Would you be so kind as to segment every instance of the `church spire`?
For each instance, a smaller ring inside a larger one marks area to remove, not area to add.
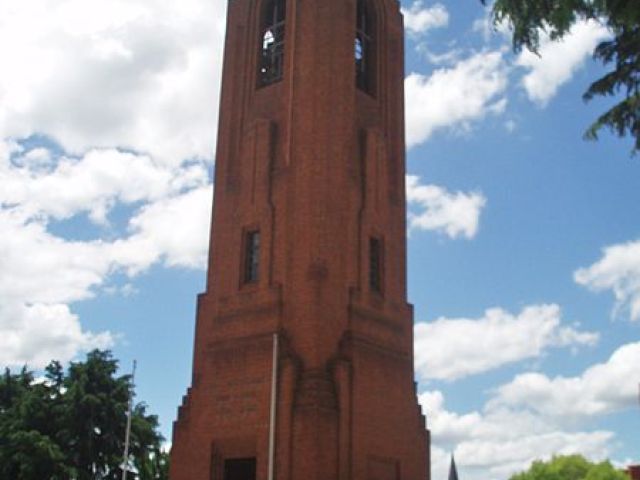
[[[448,480],[458,480],[458,475],[454,457],[452,453],[451,457],[451,461],[449,473]]]

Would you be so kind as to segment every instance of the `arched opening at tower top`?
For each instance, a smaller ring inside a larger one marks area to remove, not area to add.
[[[372,0],[358,0],[357,5],[356,28],[354,50],[356,77],[356,87],[372,96],[375,96],[375,39],[376,13]]]
[[[285,38],[286,0],[265,0],[262,10],[260,26],[259,51],[258,79],[258,86],[261,87],[275,83],[282,79]]]

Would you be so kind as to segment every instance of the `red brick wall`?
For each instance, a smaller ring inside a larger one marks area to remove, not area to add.
[[[428,435],[416,397],[412,356],[413,318],[406,296],[406,218],[404,185],[403,28],[397,0],[371,0],[377,11],[376,42],[377,74],[375,96],[356,90],[354,56],[356,0],[288,0],[284,76],[279,83],[256,89],[260,1],[236,0],[229,2],[216,163],[214,202],[207,290],[198,299],[192,385],[184,399],[174,429],[170,480],[221,480],[224,458],[257,457],[257,478],[266,480],[272,333],[280,334],[276,480],[424,480],[429,478]],[[259,282],[242,285],[242,232],[259,228],[261,244]],[[382,293],[371,291],[368,280],[368,248],[371,235],[383,239]]]
[[[629,466],[627,471],[629,476],[632,480],[640,480],[640,465],[636,465],[634,466]]]

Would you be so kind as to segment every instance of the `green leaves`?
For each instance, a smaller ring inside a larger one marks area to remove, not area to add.
[[[547,34],[553,40],[560,39],[570,32],[572,26],[578,21],[591,19],[602,23],[611,31],[612,39],[601,42],[594,51],[594,57],[610,70],[602,77],[593,82],[583,97],[586,102],[598,96],[614,97],[618,103],[603,114],[589,127],[585,134],[586,139],[597,139],[599,132],[603,129],[608,129],[620,137],[629,136],[634,139],[633,153],[640,151],[640,50],[640,3],[636,0],[496,0],[491,10],[494,24],[508,23],[512,29],[512,42],[514,51],[519,52],[524,47],[535,53],[539,52],[541,34]],[[487,0],[481,0],[484,5]]]
[[[512,476],[510,480],[628,480],[626,476],[623,472],[617,470],[607,461],[595,464],[588,461],[583,457],[579,455],[572,455],[568,456],[559,456],[552,458],[549,462],[536,461],[532,464],[528,471]]]
[[[0,477],[15,480],[77,480],[120,479],[129,390],[131,380],[129,375],[116,376],[117,362],[108,351],[95,351],[89,353],[85,361],[71,364],[66,375],[59,362],[53,362],[45,369],[45,380],[36,381],[32,372],[23,369],[19,374],[12,374],[7,368],[0,380]],[[139,469],[139,480],[161,480],[167,478],[168,456],[159,449],[163,438],[158,432],[157,416],[147,414],[145,404],[137,404],[132,411],[131,454],[130,464]]]
[[[65,466],[64,455],[59,446],[48,436],[33,430],[5,430],[0,428],[0,478],[6,478],[32,480],[41,479],[60,480],[68,478],[69,469]]]

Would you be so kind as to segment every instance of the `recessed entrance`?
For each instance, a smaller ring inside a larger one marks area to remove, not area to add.
[[[250,458],[242,458],[228,459],[224,461],[224,475],[223,480],[256,480],[256,460],[255,456]]]

